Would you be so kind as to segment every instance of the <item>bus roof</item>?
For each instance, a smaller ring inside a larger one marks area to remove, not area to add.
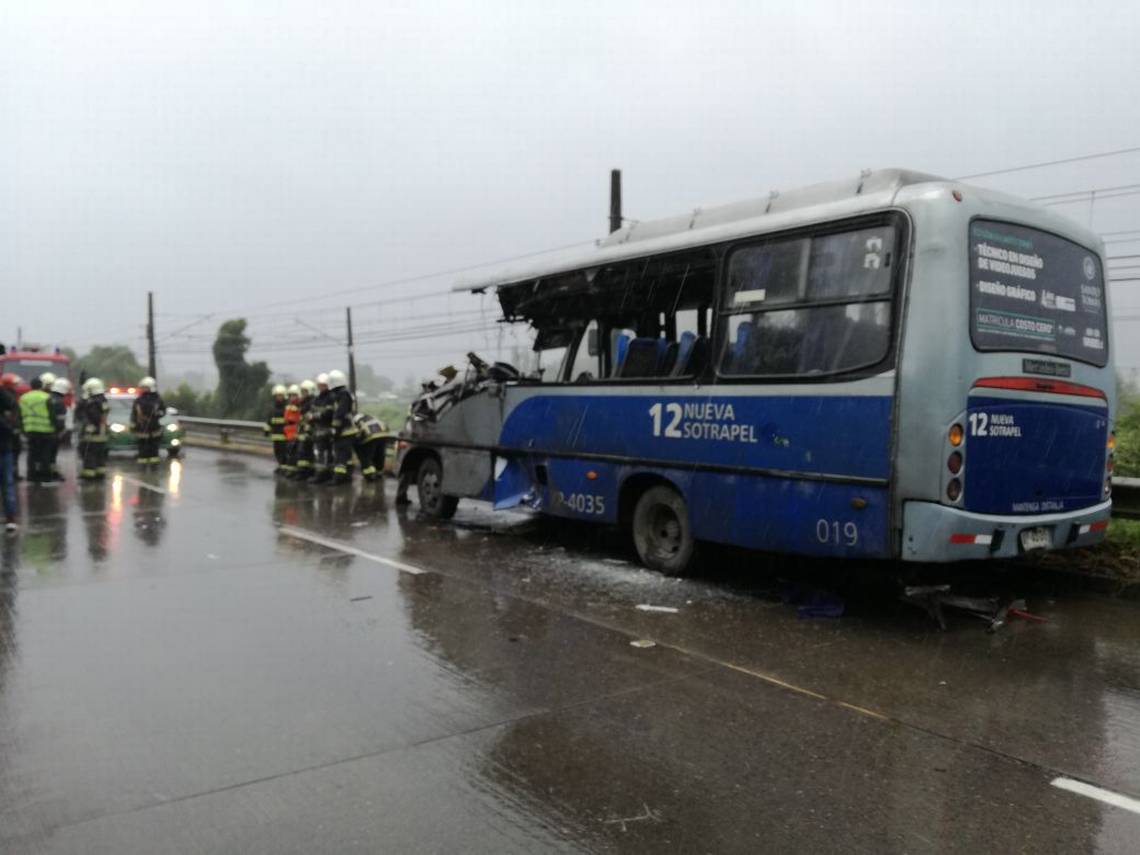
[[[926,173],[898,168],[864,172],[855,178],[811,185],[786,192],[774,192],[767,197],[694,211],[688,214],[627,225],[591,247],[566,252],[552,253],[507,265],[458,281],[453,291],[477,291],[537,281],[564,274],[674,252],[831,219],[851,216],[890,207],[902,188],[929,183],[962,188],[967,185]],[[970,192],[993,201],[1021,204],[1027,203],[997,192],[971,187]]]

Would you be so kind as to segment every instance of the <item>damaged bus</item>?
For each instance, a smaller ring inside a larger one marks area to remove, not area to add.
[[[416,485],[424,512],[447,518],[461,497],[483,499],[501,508],[522,504],[551,515],[628,526],[643,563],[666,574],[683,574],[702,540],[782,553],[937,562],[1000,557],[1094,544],[1103,538],[1110,516],[1115,392],[1102,242],[1093,232],[1047,209],[991,191],[910,171],[890,170],[624,228],[576,257],[509,268],[456,288],[497,294],[503,322],[532,328],[537,370],[472,359],[466,371],[417,399],[402,436],[399,472]]]

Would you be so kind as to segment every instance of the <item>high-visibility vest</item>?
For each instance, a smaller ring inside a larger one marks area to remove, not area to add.
[[[49,394],[41,389],[39,390],[33,389],[23,394],[19,400],[19,404],[23,426],[24,433],[51,434],[55,432],[48,404]]]

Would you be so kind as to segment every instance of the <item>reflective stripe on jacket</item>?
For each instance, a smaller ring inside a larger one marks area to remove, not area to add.
[[[25,393],[19,398],[19,405],[24,433],[49,434],[55,433],[49,407],[49,394],[41,389],[39,390],[34,389]]]

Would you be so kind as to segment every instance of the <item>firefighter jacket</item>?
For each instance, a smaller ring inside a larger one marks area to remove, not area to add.
[[[24,434],[49,434],[54,433],[54,429],[49,404],[49,394],[41,389],[32,389],[22,395],[18,400]]]
[[[163,400],[156,392],[146,391],[137,397],[133,405],[131,415],[131,430],[137,436],[147,438],[157,438],[162,436],[161,418],[165,415],[166,406]]]
[[[63,434],[67,429],[66,423],[67,407],[63,395],[56,392],[50,392],[48,405],[55,434]]]
[[[358,413],[352,418],[357,430],[356,444],[361,445],[385,439],[387,432],[384,423],[371,415],[363,413]]]
[[[264,432],[272,441],[276,442],[285,440],[284,432],[286,400],[283,398],[274,398],[269,415],[266,421]]]
[[[301,416],[301,410],[298,400],[290,400],[286,405],[283,415],[283,433],[286,441],[295,441],[298,435],[298,426]]]
[[[77,423],[82,425],[82,440],[86,442],[105,442],[107,437],[107,426],[110,410],[110,406],[103,394],[92,396],[84,402],[81,410],[77,408],[76,419]]]
[[[297,438],[301,441],[306,441],[312,438],[314,430],[313,423],[314,401],[314,397],[302,397],[298,403],[300,415],[297,427]]]
[[[355,401],[353,395],[346,388],[342,387],[331,391],[332,402],[332,411],[331,426],[335,439],[351,437],[357,435],[357,429],[353,421],[353,416],[355,408]]]
[[[329,390],[318,394],[314,402],[311,417],[316,440],[329,439],[332,429],[333,407],[333,392]]]

